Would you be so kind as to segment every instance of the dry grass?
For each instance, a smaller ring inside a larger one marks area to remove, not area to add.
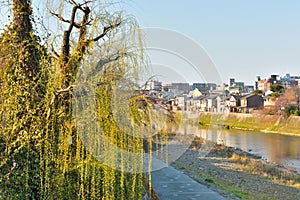
[[[250,161],[250,159],[248,157],[239,155],[240,154],[233,153],[232,158],[231,156],[231,160],[232,160],[237,163],[245,165],[249,163]]]
[[[231,158],[231,160],[235,162],[238,166],[239,170],[243,171],[247,173],[262,176],[273,181],[275,183],[287,186],[294,187],[299,189],[300,187],[300,175],[296,174],[296,173],[283,168],[277,165],[269,163],[263,162],[265,161],[250,158],[234,153]]]

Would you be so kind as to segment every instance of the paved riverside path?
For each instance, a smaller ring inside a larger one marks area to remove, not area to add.
[[[225,198],[189,177],[182,172],[175,169],[171,166],[168,166],[161,169],[152,172],[152,185],[154,190],[157,194],[161,200],[225,200]]]

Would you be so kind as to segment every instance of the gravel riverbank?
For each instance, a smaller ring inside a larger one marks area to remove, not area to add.
[[[293,200],[300,199],[300,175],[293,169],[278,165],[273,163],[269,163],[260,159],[260,157],[241,150],[230,147],[226,147],[222,145],[216,145],[206,156],[202,156],[199,152],[200,147],[199,143],[194,143],[173,165],[176,169],[181,170],[189,176],[201,183],[206,185],[228,199],[232,199],[279,200]]]

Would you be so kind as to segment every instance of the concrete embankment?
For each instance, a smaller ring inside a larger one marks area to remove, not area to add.
[[[266,132],[285,134],[294,135],[300,135],[300,117],[296,116],[291,116],[287,118],[277,115],[248,114],[236,113],[228,113],[224,114],[212,113],[200,113],[198,121],[200,125],[211,126],[216,126],[228,129],[235,129],[250,130]]]

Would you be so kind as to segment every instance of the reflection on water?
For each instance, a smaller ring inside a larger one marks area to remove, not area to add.
[[[294,136],[276,134],[268,133],[264,133],[247,131],[225,130],[212,130],[200,129],[196,126],[193,126],[188,124],[184,124],[180,129],[180,134],[191,134],[214,142],[221,143],[227,146],[237,147],[255,154],[261,155],[263,159],[273,162],[290,166],[296,168],[299,173],[300,171],[300,137]]]

